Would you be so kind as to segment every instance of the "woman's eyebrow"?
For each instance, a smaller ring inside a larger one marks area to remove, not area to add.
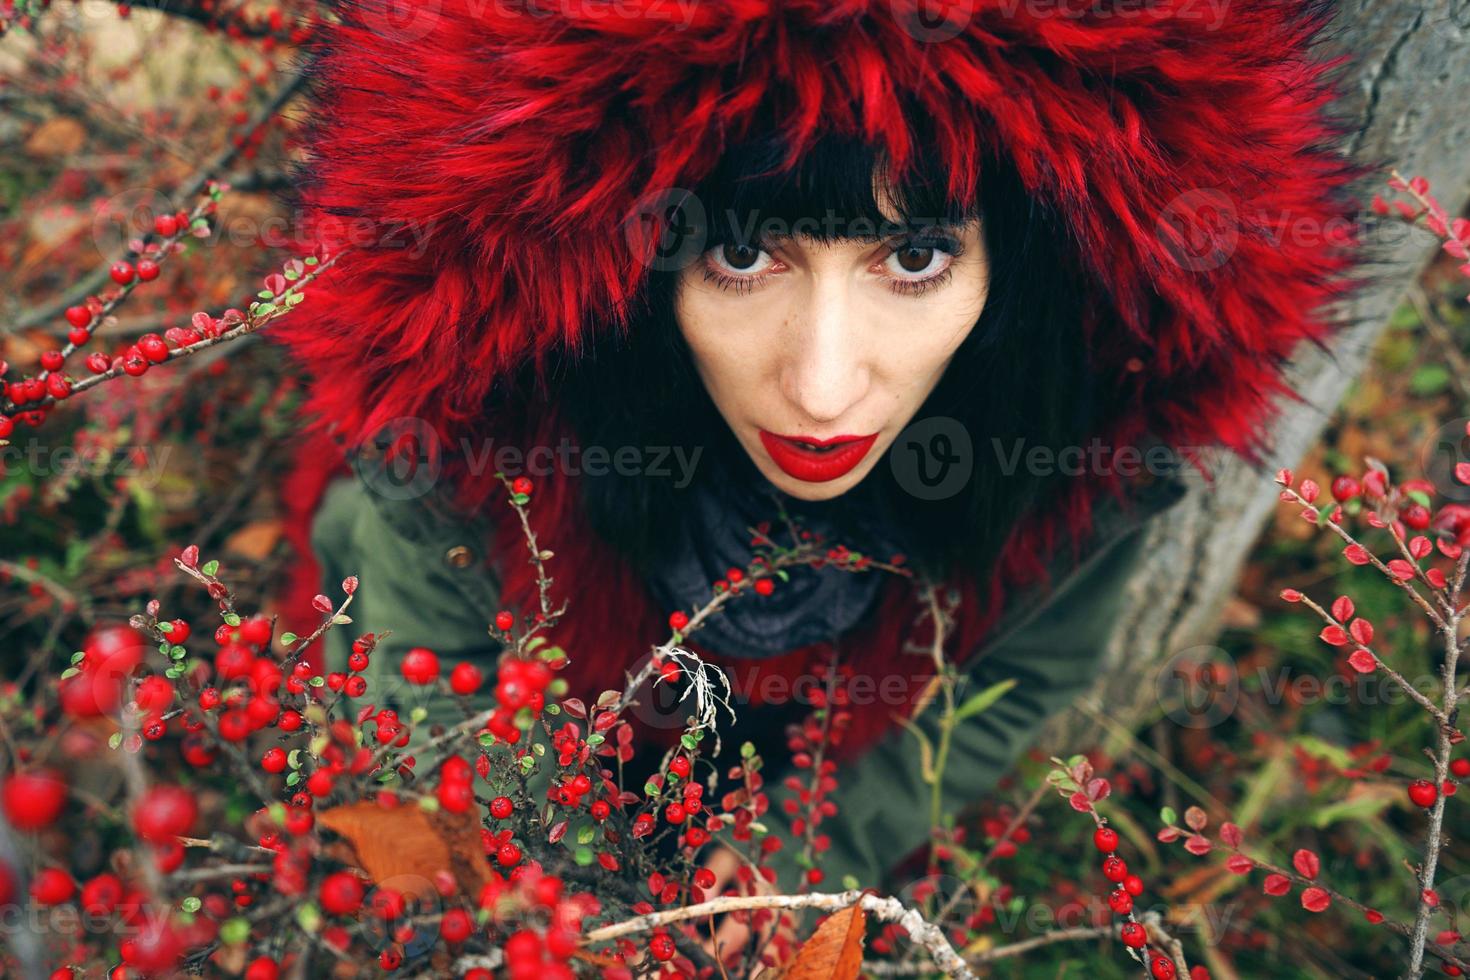
[[[886,220],[877,225],[864,219],[850,222],[839,222],[837,234],[812,234],[804,232],[795,223],[790,230],[763,229],[759,242],[771,245],[783,244],[795,238],[800,238],[826,244],[842,242],[855,242],[865,244],[875,244],[907,236],[918,236],[928,234],[941,234],[957,237],[978,222],[979,218],[957,219],[952,218],[938,219],[917,218],[898,221]],[[820,223],[814,222],[817,227],[822,227]]]

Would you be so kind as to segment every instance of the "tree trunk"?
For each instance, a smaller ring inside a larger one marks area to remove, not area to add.
[[[1438,242],[1426,231],[1368,214],[1370,240],[1383,243],[1389,262],[1351,304],[1336,313],[1343,327],[1330,357],[1306,348],[1292,365],[1293,386],[1304,401],[1286,403],[1272,434],[1274,453],[1259,471],[1231,456],[1220,461],[1212,487],[1197,479],[1188,497],[1146,529],[1151,556],[1127,588],[1130,608],[1107,642],[1100,679],[1078,708],[1052,720],[1039,745],[1049,752],[1071,753],[1080,745],[1094,744],[1105,717],[1128,727],[1161,715],[1194,728],[1222,721],[1233,706],[1233,688],[1224,688],[1208,703],[1178,704],[1171,685],[1178,658],[1214,659],[1226,666],[1226,681],[1234,677],[1227,657],[1210,647],[1246,557],[1278,502],[1272,480],[1276,468],[1295,466],[1317,440],[1354,378],[1361,372],[1382,329],[1417,275],[1438,250]],[[1470,189],[1470,115],[1463,106],[1470,87],[1470,0],[1346,0],[1339,9],[1332,37],[1322,43],[1324,58],[1345,50],[1354,52],[1355,64],[1343,78],[1344,97],[1336,112],[1359,123],[1345,150],[1359,160],[1390,160],[1405,177],[1423,175],[1451,217],[1463,212]]]

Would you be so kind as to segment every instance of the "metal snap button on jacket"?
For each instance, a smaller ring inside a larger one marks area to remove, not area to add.
[[[469,547],[462,545],[457,545],[448,549],[444,556],[445,562],[452,567],[459,569],[467,568],[473,563],[474,553]]]

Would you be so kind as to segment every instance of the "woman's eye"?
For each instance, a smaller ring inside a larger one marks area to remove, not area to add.
[[[952,258],[950,254],[936,247],[908,243],[899,246],[891,253],[885,263],[889,272],[902,279],[925,278],[941,272]]]
[[[772,257],[762,249],[748,244],[727,244],[712,250],[712,257],[716,266],[723,271],[744,275],[748,275],[760,272],[770,264]]]

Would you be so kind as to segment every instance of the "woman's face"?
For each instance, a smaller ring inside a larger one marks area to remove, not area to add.
[[[989,264],[978,219],[962,225],[920,228],[874,239],[839,239],[826,243],[801,235],[764,238],[759,244],[718,246],[707,251],[679,274],[675,313],[706,389],[736,437],[767,479],[799,500],[822,500],[839,496],[858,484],[874,468],[935,387],[957,348],[976,324],[988,293]]]

